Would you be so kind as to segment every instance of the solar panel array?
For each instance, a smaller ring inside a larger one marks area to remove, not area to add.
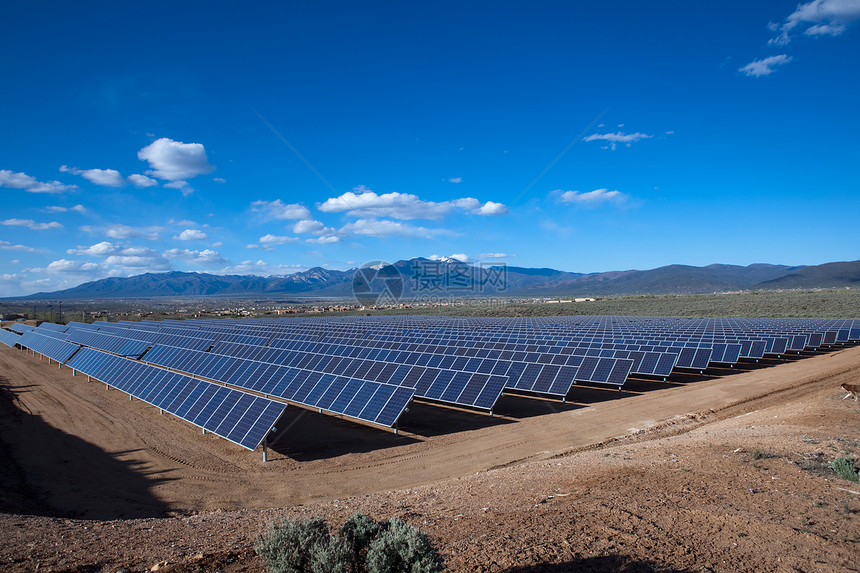
[[[621,389],[631,376],[665,378],[677,372],[698,371],[860,340],[860,320],[812,319],[757,319],[583,316],[520,318],[456,318],[395,316],[387,317],[341,317],[143,322],[43,324],[38,328],[19,327],[13,343],[63,362],[110,367],[109,372],[136,372],[136,387],[118,377],[107,384],[136,392],[145,380],[171,376],[198,377],[230,386],[224,389],[246,396],[254,393],[363,422],[394,427],[414,397],[438,404],[492,411],[501,395],[508,392],[565,398],[578,383]],[[167,395],[147,393],[138,396],[162,407]],[[199,411],[190,421],[206,427]],[[232,429],[225,437],[241,443],[236,434]]]

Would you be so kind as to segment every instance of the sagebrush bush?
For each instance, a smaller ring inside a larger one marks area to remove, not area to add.
[[[382,525],[366,515],[357,512],[348,519],[341,528],[340,535],[345,542],[351,553],[352,564],[351,573],[360,573],[364,570],[364,566],[367,550],[371,542],[376,538],[379,533]]]
[[[271,523],[267,533],[258,540],[256,547],[257,554],[261,557],[268,568],[274,573],[303,573],[311,571],[311,563],[312,555],[319,553],[318,545],[324,546],[329,544],[331,535],[329,526],[321,518],[310,518],[306,520],[285,520],[279,523]]]
[[[435,573],[441,570],[441,558],[432,546],[427,536],[410,526],[396,519],[391,519],[369,546],[366,559],[366,573]]]
[[[842,478],[857,483],[860,478],[857,471],[854,466],[854,461],[852,458],[844,457],[836,458],[832,463],[832,468],[837,475]]]
[[[332,535],[330,528],[322,519],[288,520],[271,524],[267,532],[257,540],[256,551],[272,573],[436,573],[441,570],[442,560],[426,536],[413,527],[395,519],[378,523],[366,515],[356,513],[349,518],[336,535]]]

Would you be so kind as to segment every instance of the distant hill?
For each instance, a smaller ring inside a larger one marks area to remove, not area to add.
[[[795,269],[783,276],[764,281],[758,287],[762,289],[785,289],[808,288],[812,285],[819,288],[832,288],[851,287],[856,288],[860,287],[860,260],[851,262],[837,262]]]
[[[671,265],[649,270],[629,270],[585,274],[545,268],[474,266],[451,259],[440,261],[419,258],[393,263],[403,277],[403,297],[433,294],[446,297],[445,291],[430,289],[434,273],[452,280],[448,293],[457,295],[552,296],[610,296],[654,294],[690,294],[748,290],[860,287],[860,261],[830,263],[808,267],[762,264],[743,266],[716,264],[703,267]],[[56,298],[71,299],[132,298],[194,296],[260,296],[294,294],[334,297],[351,296],[355,269],[340,271],[317,268],[284,276],[220,275],[186,272],[149,273],[130,277],[113,277],[90,282],[65,290],[47,293],[43,292],[20,298],[35,299]],[[453,279],[466,277],[476,288],[464,288]]]

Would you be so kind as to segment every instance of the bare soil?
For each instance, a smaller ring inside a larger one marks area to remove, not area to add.
[[[837,477],[830,469],[831,460],[843,455],[860,458],[860,403],[843,399],[839,384],[860,379],[860,346],[709,377],[676,378],[668,383],[641,381],[620,392],[575,387],[567,403],[504,396],[494,417],[417,404],[403,418],[399,435],[289,407],[265,464],[260,451],[250,452],[98,383],[17,351],[0,348],[0,571],[148,571],[157,563],[162,571],[263,571],[252,545],[270,520],[319,514],[337,525],[357,510],[379,518],[397,517],[422,528],[444,555],[449,571],[857,571],[860,565],[860,485]]]

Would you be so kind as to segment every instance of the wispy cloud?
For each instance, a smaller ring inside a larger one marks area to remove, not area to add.
[[[124,185],[125,181],[119,172],[113,169],[90,169],[84,170],[74,167],[69,167],[62,165],[59,171],[81,176],[90,181],[98,185],[113,187],[120,187]]]
[[[259,238],[259,248],[266,250],[271,250],[276,245],[282,245],[290,242],[294,242],[299,239],[295,237],[285,236],[280,236],[269,234],[267,234]]]
[[[259,213],[267,220],[297,220],[310,219],[311,215],[310,211],[302,205],[297,203],[287,204],[283,203],[279,198],[273,201],[268,201],[258,200],[251,203],[251,211]]]
[[[142,238],[154,241],[159,239],[159,233],[165,230],[163,227],[154,226],[148,227],[134,227],[123,224],[114,224],[101,228],[95,228],[87,226],[81,227],[81,230],[88,232],[101,232],[107,237],[115,239],[119,239]]]
[[[201,251],[195,250],[173,248],[166,251],[162,254],[169,259],[180,259],[192,264],[197,264],[207,266],[224,266],[230,264],[229,260],[225,259],[216,250],[206,249]]]
[[[499,259],[512,258],[517,256],[514,254],[504,253],[498,252],[500,253],[482,253],[478,255],[478,259]]]
[[[83,214],[87,212],[86,208],[82,205],[79,204],[72,207],[54,206],[49,206],[44,208],[43,211],[47,213],[64,213],[69,211],[73,211],[78,213]]]
[[[615,151],[618,144],[623,144],[630,148],[632,143],[646,139],[650,139],[654,136],[637,132],[628,134],[619,131],[615,133],[595,134],[590,135],[584,138],[584,141],[588,142],[595,141],[606,141],[610,143],[604,147]]]
[[[33,253],[38,251],[35,248],[23,245],[19,245],[13,244],[9,242],[0,240],[0,250],[19,251]]]
[[[860,0],[815,0],[801,4],[780,24],[770,24],[771,30],[780,33],[768,42],[772,45],[785,45],[791,42],[792,34],[796,34],[802,30],[803,35],[818,36],[824,35],[837,36],[845,32],[849,24],[860,18]]]
[[[102,270],[101,266],[99,264],[91,262],[76,260],[60,259],[50,263],[45,270],[50,273],[83,273],[98,272]]]
[[[15,218],[0,221],[0,225],[25,227],[31,230],[38,230],[62,229],[63,225],[57,222],[39,223],[29,219],[13,219]]]
[[[559,194],[559,198],[562,203],[575,204],[589,206],[595,206],[601,204],[612,203],[619,204],[626,201],[628,196],[616,190],[610,190],[604,188],[586,192],[557,190],[553,192]]]
[[[398,221],[382,220],[372,220],[361,219],[344,225],[339,231],[340,235],[382,236],[399,236],[429,238],[441,235],[453,235],[453,232],[443,229],[431,229],[419,226],[412,226]]]
[[[334,235],[327,235],[318,237],[310,238],[305,240],[306,243],[321,244],[328,244],[337,243],[341,241],[341,237]]]
[[[785,64],[791,61],[793,58],[784,54],[768,57],[760,60],[756,60],[740,68],[739,71],[750,77],[757,77],[769,75],[773,73],[775,67]]]
[[[31,193],[61,193],[79,188],[75,185],[70,185],[64,184],[58,181],[42,182],[27,174],[22,172],[13,172],[9,170],[0,170],[0,187],[5,187],[24,190]]]

